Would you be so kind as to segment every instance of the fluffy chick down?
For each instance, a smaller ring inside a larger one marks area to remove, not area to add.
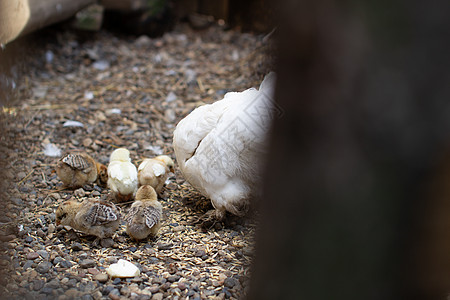
[[[133,198],[138,186],[138,182],[137,171],[136,166],[131,162],[130,153],[127,149],[123,148],[119,148],[112,152],[107,170],[108,175],[108,179],[107,184],[116,200],[119,202],[127,201]]]
[[[165,155],[161,155],[153,158],[144,159],[142,163],[138,166],[138,181],[141,186],[145,185],[149,185],[153,187],[159,196],[165,183],[165,182],[168,177],[170,172],[174,172],[174,162],[169,156]]]

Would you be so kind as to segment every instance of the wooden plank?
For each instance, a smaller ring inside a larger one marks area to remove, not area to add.
[[[0,43],[5,44],[21,36],[44,27],[64,20],[72,16],[81,9],[95,2],[95,0],[10,0],[0,0]]]

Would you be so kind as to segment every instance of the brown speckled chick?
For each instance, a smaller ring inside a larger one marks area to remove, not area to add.
[[[100,186],[105,186],[107,181],[107,169],[105,165],[97,162],[89,155],[86,153],[81,152],[77,153],[70,153],[61,158],[57,163],[56,170],[57,175],[66,187],[73,188],[83,187],[84,185],[92,183],[96,181]]]
[[[120,213],[116,206],[112,203],[99,200],[87,199],[82,202],[79,202],[70,200],[63,203],[56,209],[56,225],[67,225],[75,229],[87,234],[96,236],[97,238],[94,242],[94,246],[102,239],[112,237],[112,236],[120,226]]]
[[[143,185],[138,190],[135,197],[136,201],[132,205],[125,219],[127,223],[126,231],[131,238],[137,240],[141,240],[146,238],[150,235],[155,237],[161,225],[162,206],[158,200],[156,192],[150,185]]]

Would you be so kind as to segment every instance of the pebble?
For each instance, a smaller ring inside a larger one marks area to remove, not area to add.
[[[194,255],[197,257],[202,257],[206,255],[206,253],[203,249],[200,249],[196,250],[196,251]]]
[[[224,287],[223,289],[223,293],[224,293],[226,298],[231,298],[232,296],[232,295],[227,287]]]
[[[177,232],[184,231],[185,229],[185,227],[181,225],[179,226],[177,226],[172,229],[174,231],[172,232]]]
[[[53,289],[56,289],[60,287],[60,283],[59,280],[55,278],[55,279],[52,280],[48,282],[45,286]]]
[[[66,285],[70,287],[75,287],[77,283],[77,279],[73,278],[69,279],[69,280]]]
[[[51,197],[56,200],[60,200],[61,199],[61,195],[58,193],[52,193],[48,196]]]
[[[99,273],[95,275],[94,275],[93,279],[99,281],[101,283],[105,283],[107,282],[109,277],[108,276],[107,274],[103,273]]]
[[[162,277],[158,276],[159,277],[156,277],[152,279],[152,283],[162,285],[160,284],[164,284],[166,281],[166,279]]]
[[[115,287],[111,285],[107,285],[109,286],[105,286],[103,290],[103,294],[105,295],[109,295],[109,294]]]
[[[223,284],[223,283],[227,277],[225,274],[221,273],[220,273],[218,277],[220,283]]]
[[[158,244],[158,250],[167,250],[171,249],[173,245],[171,244]]]
[[[209,296],[213,296],[215,294],[215,290],[203,290],[202,292],[204,296],[209,297]]]
[[[190,297],[194,296],[195,292],[194,290],[190,290],[187,292],[187,296]]]
[[[115,263],[118,261],[117,257],[112,256],[108,256],[106,259],[106,262],[110,264]]]
[[[164,294],[162,293],[157,293],[153,295],[151,299],[154,300],[162,300],[164,296]]]
[[[94,298],[89,294],[85,294],[80,298],[83,300],[93,300]]]
[[[93,299],[98,300],[102,298],[102,294],[101,292],[97,290],[98,291],[95,291],[92,295]]]
[[[33,290],[37,291],[40,290],[44,287],[45,281],[43,280],[35,280],[31,283],[33,283]]]
[[[131,293],[130,289],[126,286],[125,286],[120,289],[120,293],[125,296],[128,297]]]
[[[53,292],[53,289],[45,286],[41,289],[41,293],[50,294]]]
[[[79,264],[81,268],[91,268],[95,266],[96,266],[96,261],[95,261],[91,259],[83,259]]]
[[[80,197],[80,198],[85,196],[86,194],[83,188],[78,188],[80,189],[76,189],[74,192],[74,194],[76,197]]]
[[[83,247],[80,243],[76,242],[74,242],[71,247],[72,250],[75,251],[80,251],[84,248]]]
[[[104,248],[111,248],[114,244],[114,240],[111,238],[105,238],[100,241],[100,245]]]
[[[47,273],[52,267],[52,263],[48,262],[49,261],[46,261],[39,263],[36,268],[36,271],[42,274]]]
[[[83,146],[85,147],[89,147],[92,143],[93,142],[92,139],[88,138],[85,138],[82,142]]]
[[[169,282],[165,282],[167,283],[162,284],[160,287],[161,290],[166,291],[171,287],[171,283]]]
[[[81,294],[77,289],[71,288],[72,289],[68,289],[65,293],[66,296],[70,299],[75,299],[79,298],[80,294]]]
[[[39,254],[36,252],[31,252],[26,255],[27,260],[33,260],[39,258]]]
[[[32,260],[28,260],[24,263],[23,268],[24,270],[28,270],[27,269],[32,267],[34,263]]]
[[[135,277],[131,279],[131,282],[136,283],[140,283],[144,280],[140,277]]]
[[[35,252],[38,253],[43,259],[47,259],[48,257],[49,256],[47,251],[43,250],[39,250]]]
[[[60,282],[62,283],[60,284],[67,284],[69,282],[69,278],[65,277],[63,279],[62,278]]]
[[[232,278],[228,278],[224,280],[224,286],[229,288],[233,288],[236,284],[236,280]]]
[[[55,232],[56,226],[54,224],[50,224],[48,225],[47,234],[49,235]]]
[[[43,231],[42,229],[38,229],[36,232],[36,233],[39,237],[44,238],[46,235]]]
[[[87,270],[89,274],[96,275],[100,273],[100,271],[98,269],[94,268],[88,268]]]
[[[167,279],[169,282],[175,282],[179,280],[180,278],[180,276],[178,275],[170,275],[172,276],[168,276]]]
[[[114,300],[115,299],[120,299],[120,292],[117,288],[113,288],[110,292],[108,296],[112,299]]]
[[[59,263],[60,267],[64,268],[68,268],[72,267],[73,264],[69,261],[67,260],[63,260]]]

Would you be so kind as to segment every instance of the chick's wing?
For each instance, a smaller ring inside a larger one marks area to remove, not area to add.
[[[73,169],[82,171],[86,173],[90,172],[93,166],[93,164],[87,159],[83,156],[78,154],[69,154],[62,158],[62,162],[66,163],[68,165]]]
[[[156,224],[158,223],[161,218],[161,214],[159,210],[156,208],[152,206],[147,206],[149,207],[145,207],[144,212],[145,219],[146,225],[150,228],[151,228]]]
[[[140,208],[138,207],[140,206],[131,206],[129,210],[127,215],[125,216],[125,220],[127,223],[131,223],[133,219],[134,216],[138,213]]]
[[[118,217],[117,213],[114,208],[108,205],[100,203],[96,203],[92,205],[92,206],[88,211],[85,217],[86,222],[94,226],[98,225],[102,225],[110,222],[115,221],[119,218]]]

